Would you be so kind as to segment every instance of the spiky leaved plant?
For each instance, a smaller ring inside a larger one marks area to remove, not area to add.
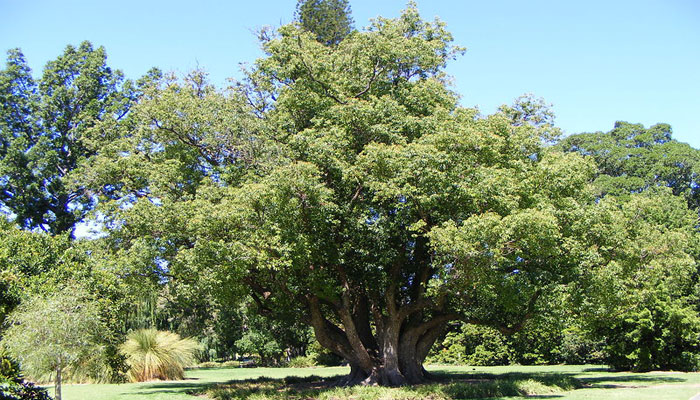
[[[198,343],[191,339],[183,339],[177,334],[165,331],[158,331],[154,329],[141,329],[130,333],[127,337],[127,341],[120,348],[121,353],[125,355],[129,366],[128,378],[135,382],[154,380],[180,380],[184,378],[184,367],[194,362],[194,353],[198,347]]]

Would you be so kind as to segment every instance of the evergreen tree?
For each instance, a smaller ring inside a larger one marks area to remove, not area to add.
[[[314,34],[319,42],[329,45],[336,45],[342,41],[352,30],[353,21],[350,6],[347,0],[299,0],[297,6],[296,15],[296,19],[304,29]]]

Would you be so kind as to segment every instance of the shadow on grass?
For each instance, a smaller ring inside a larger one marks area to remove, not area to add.
[[[365,399],[383,398],[388,399],[417,400],[421,399],[446,400],[493,398],[505,398],[517,396],[525,396],[529,398],[552,399],[564,397],[564,392],[580,389],[604,389],[637,388],[660,384],[684,383],[684,379],[674,377],[638,374],[611,374],[593,377],[581,377],[572,372],[524,372],[490,373],[451,371],[432,371],[430,382],[419,385],[394,388],[357,386],[353,387],[338,387],[334,385],[340,376],[322,378],[317,376],[299,377],[289,377],[282,379],[262,378],[233,381],[224,384],[202,388],[199,392],[206,392],[209,398],[220,400],[235,400],[253,398],[262,400]]]
[[[607,367],[593,367],[589,368],[585,368],[581,371],[584,372],[614,372],[616,371],[612,369]]]
[[[290,377],[283,379],[258,378],[241,381],[234,381],[208,389],[207,394],[210,398],[224,400],[245,399],[253,397],[260,400],[305,399],[359,399],[382,398],[389,399],[398,398],[406,400],[431,399],[437,400],[490,398],[497,397],[526,396],[537,398],[552,398],[563,397],[559,393],[582,387],[579,381],[566,374],[527,374],[523,373],[493,374],[448,373],[432,373],[433,379],[427,383],[419,385],[394,388],[357,386],[353,387],[338,387],[334,385],[339,377],[323,378],[314,376],[308,377]]]
[[[166,382],[155,382],[141,385],[139,391],[132,393],[138,395],[144,395],[160,393],[181,394],[192,394],[201,393],[216,386],[216,383],[204,382],[199,382],[195,379],[190,381]]]
[[[666,384],[683,383],[687,380],[675,377],[651,375],[633,374],[626,374],[622,375],[614,374],[614,375],[594,377],[583,377],[579,378],[582,383],[588,387],[599,388],[632,388]]]

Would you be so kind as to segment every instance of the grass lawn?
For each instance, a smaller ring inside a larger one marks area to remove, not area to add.
[[[687,400],[700,392],[700,373],[653,372],[649,373],[611,372],[598,366],[518,366],[496,367],[462,367],[432,366],[427,369],[435,374],[440,382],[405,388],[330,388],[319,379],[298,379],[286,377],[329,377],[348,373],[348,368],[253,368],[204,369],[188,371],[186,380],[174,382],[154,382],[114,385],[64,385],[63,400],[91,399],[96,400],[126,399],[131,400],[201,399],[204,397],[192,397],[192,392],[221,400],[250,398],[258,400],[271,399],[384,399],[426,399],[437,400],[477,398],[508,399],[546,398],[567,400],[592,399],[639,400],[650,399]],[[271,379],[257,379],[263,377]]]

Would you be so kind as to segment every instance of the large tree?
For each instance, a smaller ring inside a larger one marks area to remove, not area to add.
[[[236,92],[224,94],[207,85],[201,74],[194,73],[182,83],[167,80],[150,88],[126,124],[105,123],[98,127],[114,138],[85,166],[84,185],[108,190],[101,205],[115,250],[142,255],[144,272],[159,276],[177,290],[195,286],[223,302],[249,292],[261,313],[278,318],[294,317],[311,326],[320,344],[348,361],[352,371],[343,383],[376,383],[390,385],[421,382],[428,377],[421,364],[448,322],[460,320],[490,326],[507,333],[516,331],[542,307],[543,293],[581,276],[582,258],[596,263],[596,249],[586,230],[587,224],[606,220],[586,188],[596,170],[592,161],[577,154],[563,154],[545,146],[555,131],[539,106],[528,99],[487,118],[458,105],[457,96],[449,90],[443,68],[459,51],[441,22],[424,23],[412,5],[396,20],[378,18],[369,29],[350,35],[336,46],[326,46],[305,30],[290,24],[262,44],[268,56],[259,60]]]
[[[673,194],[685,197],[690,207],[697,209],[700,205],[700,151],[687,144],[673,139],[671,125],[658,123],[646,129],[643,125],[624,122],[616,122],[613,129],[608,132],[584,133],[571,135],[563,139],[557,146],[563,150],[591,156],[596,162],[598,170],[595,186],[600,196],[610,195],[619,196],[637,192],[656,186],[666,186],[672,189]]]
[[[598,172],[593,183],[601,204],[617,204],[628,216],[620,221],[616,230],[609,230],[605,240],[615,239],[617,244],[596,243],[601,249],[613,247],[617,248],[616,254],[602,255],[610,265],[627,265],[623,270],[630,271],[630,263],[640,269],[626,279],[618,268],[610,268],[605,274],[616,277],[617,282],[603,282],[604,287],[615,287],[613,292],[601,298],[613,299],[599,304],[584,313],[583,323],[596,338],[604,339],[607,361],[615,368],[640,370],[663,369],[697,370],[700,366],[698,333],[700,329],[698,277],[697,214],[700,203],[700,189],[698,178],[700,171],[700,151],[673,139],[669,124],[657,124],[647,128],[640,124],[617,122],[611,131],[571,135],[557,144],[558,148],[591,156],[597,164]],[[696,211],[688,214],[688,208]]]
[[[71,187],[68,176],[81,160],[93,154],[88,148],[86,131],[98,121],[108,116],[120,118],[125,115],[136,94],[129,82],[123,87],[123,75],[107,66],[105,50],[101,47],[96,49],[88,42],[82,42],[79,47],[67,46],[63,54],[56,59],[48,62],[39,81],[35,81],[21,51],[17,49],[9,50],[6,68],[0,71],[0,201],[5,211],[14,214],[16,223],[26,228],[39,228],[52,233],[70,232],[90,208],[92,200],[81,187]]]

